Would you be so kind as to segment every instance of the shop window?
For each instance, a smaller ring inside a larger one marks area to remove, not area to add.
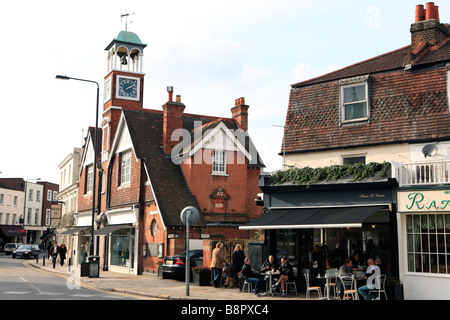
[[[414,272],[438,274],[450,274],[450,247],[445,246],[450,242],[450,214],[426,214],[418,215],[406,215],[407,253],[408,272]]]

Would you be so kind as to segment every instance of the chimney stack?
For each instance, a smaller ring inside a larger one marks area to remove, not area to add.
[[[231,110],[233,119],[236,121],[240,129],[241,129],[245,132],[247,132],[248,128],[248,112],[249,106],[245,104],[245,99],[246,98],[242,97],[235,100],[235,105]]]
[[[411,49],[409,54],[405,58],[405,65],[411,65],[418,55],[429,47],[438,45],[450,36],[450,28],[445,25],[440,23],[439,16],[439,7],[435,6],[434,2],[428,2],[425,7],[422,5],[417,5],[415,15],[415,23],[412,24],[410,29],[411,35]]]
[[[176,102],[172,101],[173,88],[172,91],[169,91],[169,100],[163,106],[164,115],[163,116],[163,147],[166,155],[170,155],[173,149],[180,141],[172,141],[172,135],[175,130],[183,128],[183,114],[185,107],[185,105],[181,103],[181,96],[179,95],[176,96]]]

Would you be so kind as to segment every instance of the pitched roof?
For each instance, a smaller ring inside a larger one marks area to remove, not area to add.
[[[285,137],[286,153],[305,152],[373,145],[418,141],[442,141],[450,138],[450,117],[448,112],[447,81],[447,72],[445,64],[450,60],[450,38],[447,38],[438,45],[430,47],[425,47],[411,59],[412,68],[405,71],[405,58],[412,53],[410,45],[318,77],[292,85],[286,121]],[[370,75],[369,116],[367,121],[343,125],[340,120],[340,80],[354,78]]]
[[[166,226],[181,226],[183,225],[180,219],[180,214],[183,209],[188,206],[193,206],[199,209],[198,201],[190,193],[179,166],[175,165],[170,158],[166,157],[162,148],[163,116],[163,112],[148,109],[140,110],[123,109],[124,118],[127,124],[137,158],[143,159],[153,190],[162,217]],[[203,217],[196,225],[204,225]]]
[[[405,67],[405,55],[409,54],[413,48],[409,45],[393,51],[365,60],[343,68],[318,77],[290,85],[294,88],[343,79],[350,78],[362,75],[384,72],[392,70],[401,69]],[[450,38],[448,38],[439,45],[424,50],[414,62],[414,66],[421,66],[432,63],[444,62],[450,60]]]

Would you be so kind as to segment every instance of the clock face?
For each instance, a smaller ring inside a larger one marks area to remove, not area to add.
[[[132,78],[119,77],[118,80],[118,89],[117,96],[120,98],[130,99],[134,99],[135,100],[139,98],[138,95],[138,87],[139,83],[138,79]]]

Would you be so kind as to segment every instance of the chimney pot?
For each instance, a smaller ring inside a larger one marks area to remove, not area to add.
[[[176,101],[177,103],[181,103],[181,95],[176,95]]]
[[[436,12],[434,4],[434,2],[430,2],[426,4],[426,20],[436,19]]]
[[[439,7],[437,6],[435,6],[435,19],[439,22],[440,22],[439,13]]]
[[[240,98],[240,103],[241,105],[245,105],[245,98],[243,97]]]
[[[416,14],[415,21],[416,23],[424,20],[425,18],[425,14],[424,5],[417,5],[416,8]]]

